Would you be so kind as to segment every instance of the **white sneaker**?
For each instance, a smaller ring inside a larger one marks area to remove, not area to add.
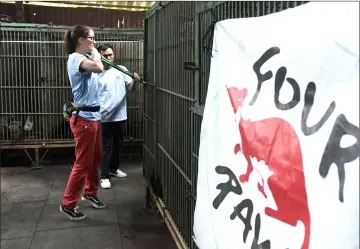
[[[115,172],[117,173],[110,173],[110,175],[117,177],[122,178],[127,176],[127,174],[119,169]]]
[[[110,179],[101,179],[100,182],[101,187],[105,189],[107,189],[111,188],[111,184],[109,180]]]

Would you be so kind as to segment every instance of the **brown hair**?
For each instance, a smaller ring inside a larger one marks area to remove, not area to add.
[[[65,49],[67,53],[67,54],[71,54],[75,52],[76,46],[79,38],[86,38],[88,35],[89,31],[91,28],[87,26],[81,25],[77,25],[72,28],[72,29],[67,31],[65,34],[64,38],[65,42]]]
[[[110,44],[106,43],[107,44],[103,44],[97,47],[98,52],[102,52],[105,51],[110,48],[111,49],[113,50],[113,48]]]

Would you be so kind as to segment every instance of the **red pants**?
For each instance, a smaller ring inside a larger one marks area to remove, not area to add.
[[[85,182],[85,194],[88,196],[96,196],[99,182],[98,173],[98,167],[101,162],[102,156],[101,129],[101,125],[100,121],[89,121],[79,117],[77,119],[76,125],[73,125],[75,115],[73,115],[70,120],[71,129],[74,135],[75,143],[76,160],[73,167],[65,190],[63,204],[64,208],[69,209],[74,207],[81,196]]]

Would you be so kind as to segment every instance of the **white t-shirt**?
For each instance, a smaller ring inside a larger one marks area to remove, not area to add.
[[[127,120],[126,92],[126,86],[132,82],[132,78],[128,76],[116,69],[112,68],[104,71],[98,75],[99,86],[100,90],[100,104],[101,122],[112,122]],[[126,67],[120,65],[121,68],[128,71]]]

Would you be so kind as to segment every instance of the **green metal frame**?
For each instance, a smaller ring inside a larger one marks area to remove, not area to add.
[[[2,31],[30,31],[28,32],[34,31],[45,30],[49,29],[59,31],[57,32],[62,32],[70,29],[73,26],[59,25],[41,24],[19,23],[14,23],[0,22],[0,26]],[[95,27],[91,27],[93,28],[95,32],[113,33],[127,35],[131,34],[132,35],[143,35],[144,29],[140,28],[133,29],[129,28],[111,28]]]

